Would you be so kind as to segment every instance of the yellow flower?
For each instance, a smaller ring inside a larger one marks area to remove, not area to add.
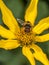
[[[37,42],[42,42],[49,41],[49,33],[48,33],[44,35],[39,36],[39,34],[43,32],[45,30],[49,28],[49,17],[43,19],[39,21],[39,22],[35,27],[34,24],[37,14],[37,10],[38,0],[31,0],[30,4],[25,13],[25,22],[23,23],[21,29],[19,26],[16,19],[14,17],[12,13],[6,6],[3,2],[4,1],[0,0],[0,8],[2,13],[2,17],[3,23],[7,26],[8,26],[9,29],[4,28],[1,24],[0,27],[0,36],[5,37],[3,38],[7,38],[7,40],[2,40],[4,39],[0,40],[0,48],[5,48],[3,49],[9,50],[19,47],[19,46],[22,47],[22,51],[23,55],[25,55],[28,59],[30,61],[31,65],[35,65],[35,59],[36,59],[41,62],[45,65],[49,65],[49,63],[47,62],[49,62],[47,58],[45,53],[42,51],[40,47],[35,44]],[[34,52],[30,51],[33,50],[34,50]],[[19,19],[17,20],[21,22]]]

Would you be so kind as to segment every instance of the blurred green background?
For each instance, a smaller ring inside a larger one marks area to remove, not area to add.
[[[19,47],[19,48],[8,51],[4,50],[5,49],[0,49],[0,65],[30,65],[29,61],[28,60],[25,56],[23,56],[22,52],[22,48]],[[6,4],[9,9],[11,9],[15,17],[15,18],[19,18],[23,20],[24,20],[24,15],[25,11],[28,6],[30,2],[30,0],[3,0],[5,4]],[[38,15],[36,19],[35,26],[39,21],[40,20],[45,17],[49,16],[49,0],[39,0],[38,7]],[[39,46],[40,46],[47,55],[47,56],[49,60],[49,41],[45,42],[43,44],[39,43],[35,43]],[[3,23],[2,20],[2,15],[0,10],[0,24],[6,27]],[[43,65],[43,64],[36,60],[36,65]],[[46,30],[41,34],[40,35],[47,33],[49,33],[49,30]],[[1,36],[0,38],[1,40]]]

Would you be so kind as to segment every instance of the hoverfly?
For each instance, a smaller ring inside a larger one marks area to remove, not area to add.
[[[25,28],[24,31],[28,33],[29,33],[32,27],[29,21],[25,22],[22,20],[17,18],[17,20],[20,25]]]

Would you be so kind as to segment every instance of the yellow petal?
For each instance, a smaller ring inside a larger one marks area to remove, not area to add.
[[[0,24],[0,36],[4,37],[5,38],[11,39],[15,39],[16,37],[11,31],[6,29],[2,26]]]
[[[38,0],[31,0],[30,4],[27,9],[25,13],[25,21],[29,21],[33,26],[37,15],[37,8]]]
[[[49,17],[45,18],[39,21],[39,23],[35,26],[33,30],[36,34],[40,34],[41,33],[45,30],[49,28]]]
[[[34,44],[32,44],[31,47],[34,51],[36,53],[33,54],[36,59],[45,65],[49,65],[49,63],[46,55],[39,46],[38,46]]]
[[[0,40],[0,48],[5,48],[3,49],[9,50],[14,49],[20,46],[20,43],[19,45],[17,40]]]
[[[12,13],[6,6],[3,2],[2,0],[0,3],[0,6],[2,14],[2,18],[5,25],[7,25],[12,32],[16,32],[16,33],[19,32],[19,27],[17,22]],[[16,31],[16,30],[17,30],[18,31]]]
[[[22,50],[23,55],[26,56],[29,61],[30,61],[31,65],[35,65],[35,61],[33,56],[29,48],[28,48],[24,46]]]
[[[42,42],[49,41],[49,33],[41,36],[36,36],[36,38],[35,38],[37,42]]]

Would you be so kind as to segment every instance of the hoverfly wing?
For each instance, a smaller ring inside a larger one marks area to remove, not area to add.
[[[17,19],[18,23],[22,26],[24,25],[24,21],[18,18]]]

